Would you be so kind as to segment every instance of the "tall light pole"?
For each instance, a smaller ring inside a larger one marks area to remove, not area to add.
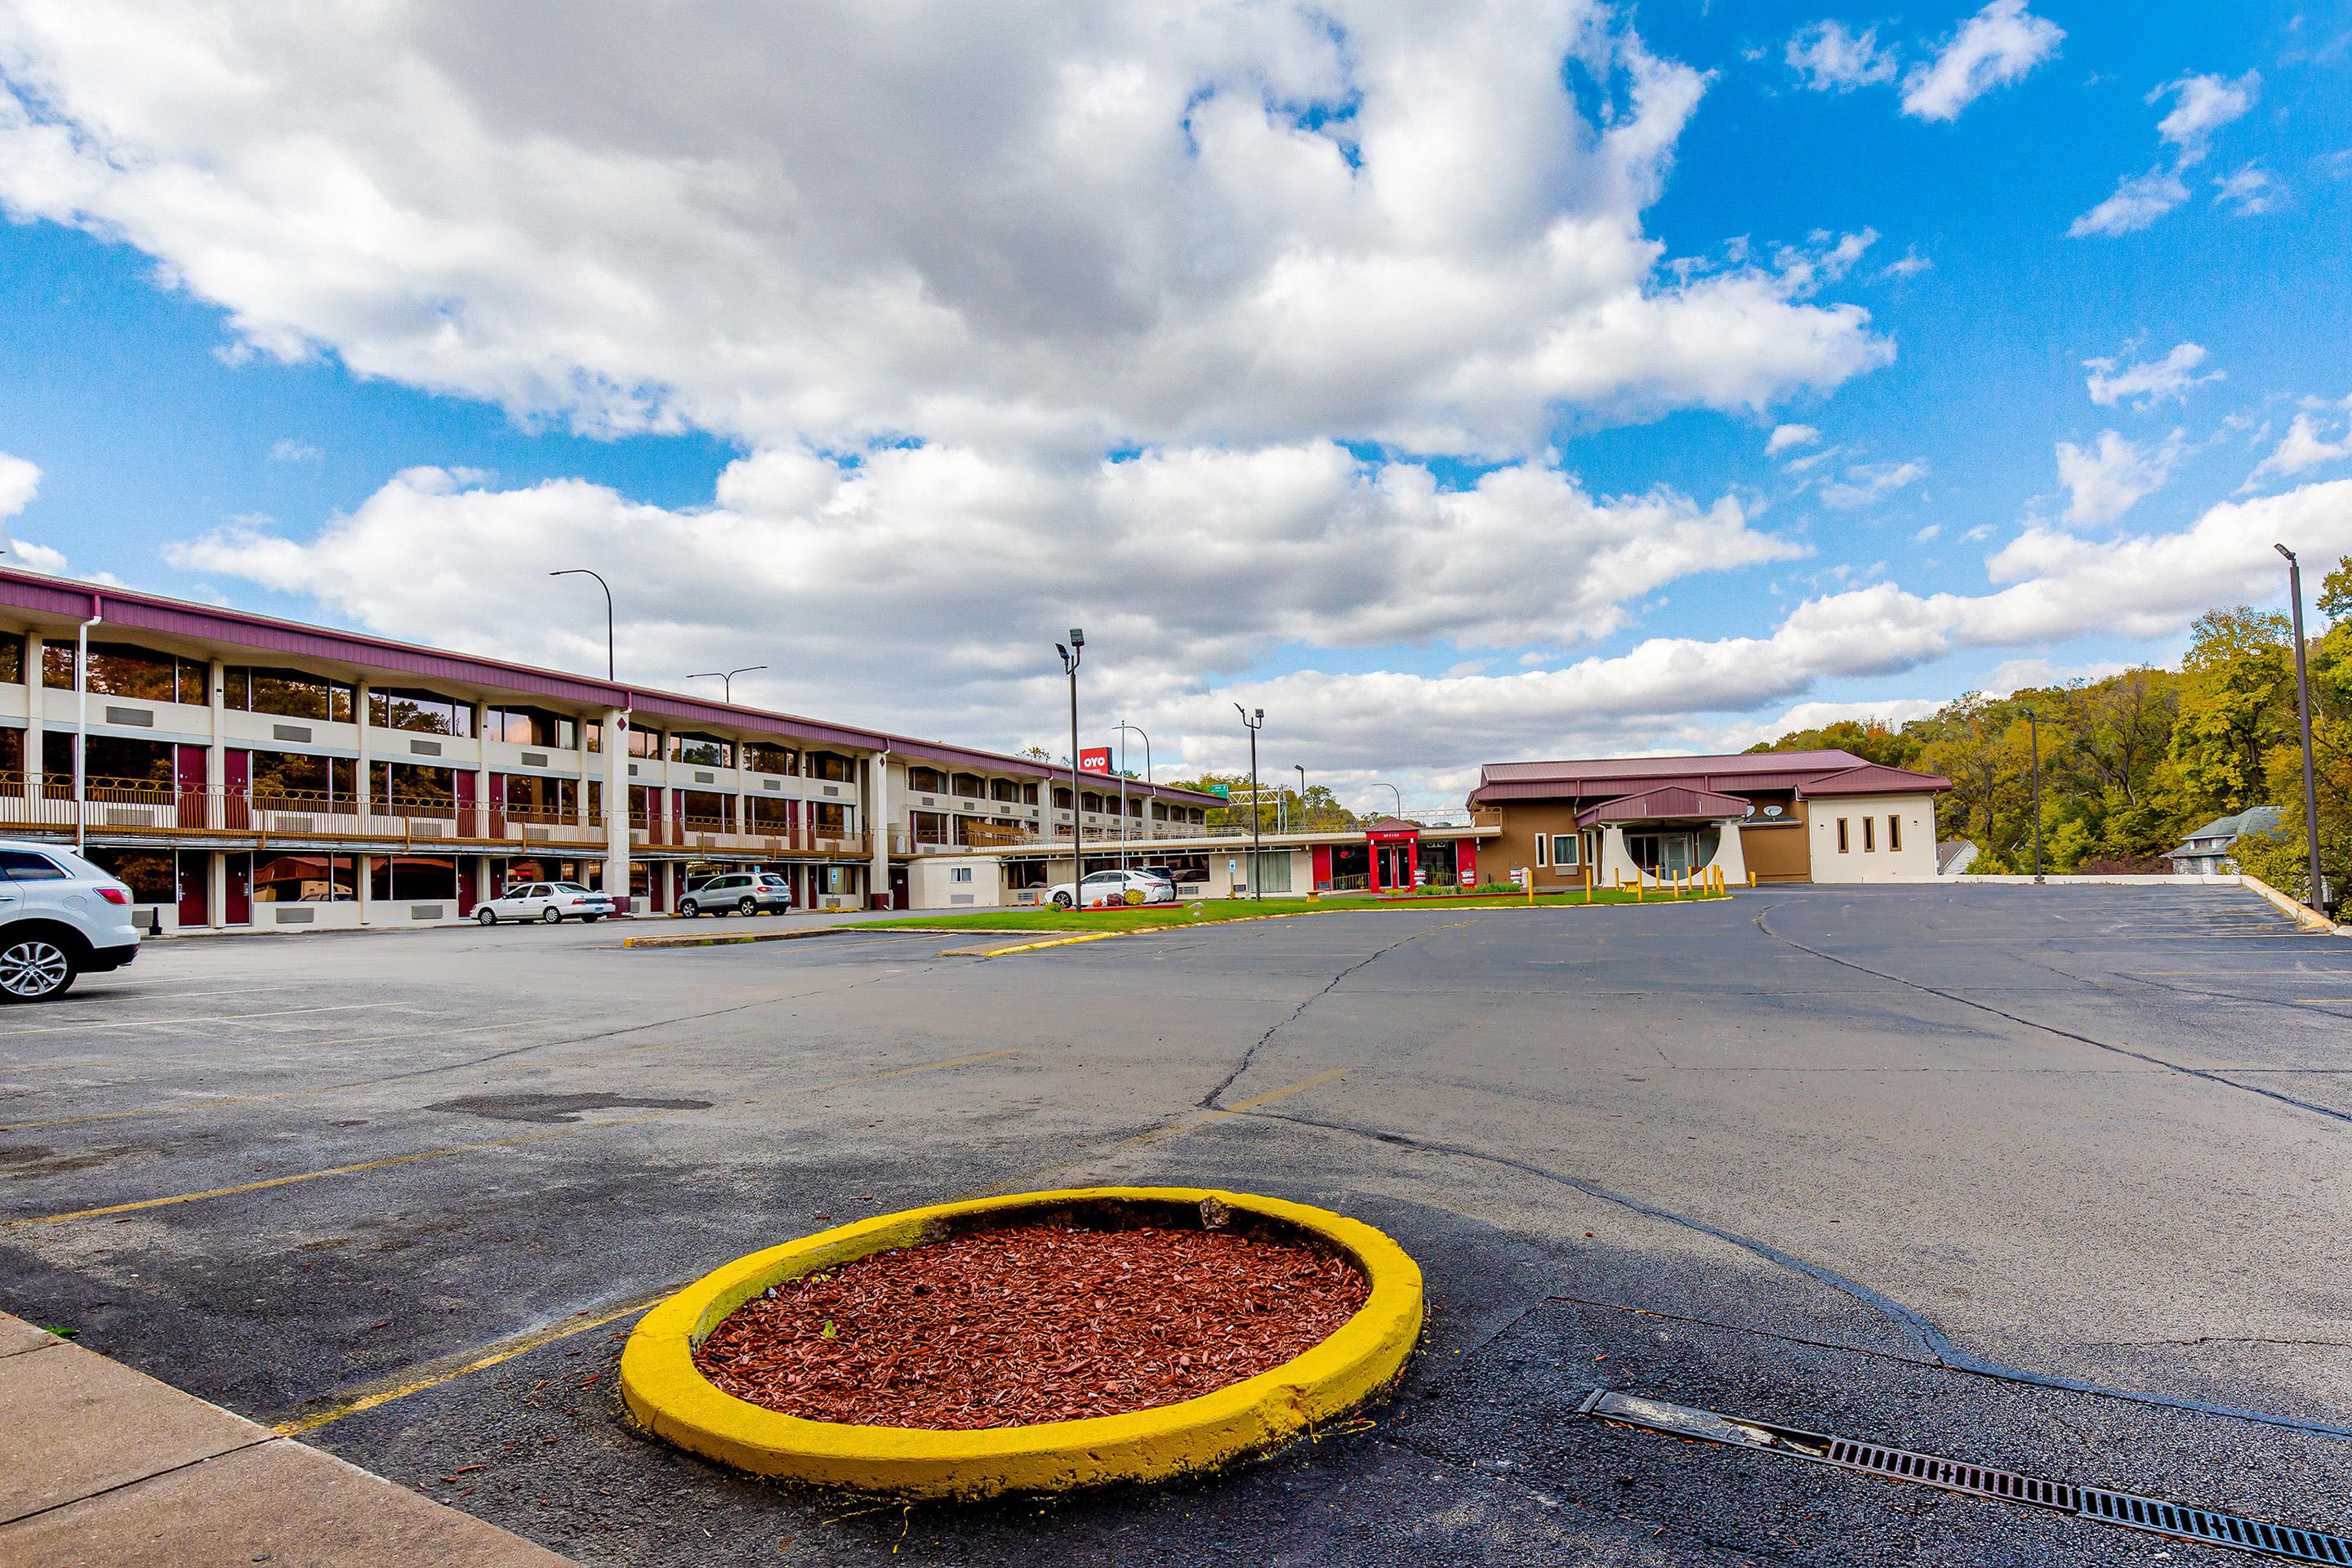
[[[1297,826],[1302,832],[1307,828],[1307,775],[1303,764],[1294,764],[1294,771],[1298,773],[1300,782],[1299,795],[1300,798],[1300,810]]]
[[[1251,711],[1236,702],[1235,707],[1250,734],[1250,758],[1253,844],[1253,862],[1250,873],[1250,886],[1253,900],[1262,900],[1261,803],[1259,798],[1257,760],[1257,732],[1263,726],[1265,715],[1263,708],[1255,710],[1254,719]]]
[[[2029,707],[2023,710],[2029,722],[2032,762],[2032,805],[2033,851],[2033,880],[2037,885],[2044,882],[2042,852],[2042,808],[2038,753],[2038,721],[2034,710]]]
[[[748,667],[741,667],[727,671],[699,672],[684,677],[688,679],[696,679],[717,678],[722,679],[722,701],[731,706],[731,679],[734,674],[765,670],[771,667],[762,664]]]
[[[1082,908],[1080,885],[1084,879],[1082,850],[1082,816],[1080,808],[1078,722],[1076,676],[1081,661],[1084,640],[1082,628],[1071,628],[1068,646],[1055,643],[1068,679],[1071,738],[1070,769],[1073,863],[1072,908]]]
[[[1391,783],[1377,783],[1371,787],[1387,787],[1391,789],[1396,799],[1396,816],[1402,820],[1403,813],[1401,791]]]
[[[1115,727],[1115,731],[1120,734],[1120,769],[1122,775],[1122,865],[1126,864],[1124,838],[1126,819],[1125,811],[1125,735],[1129,731],[1143,738],[1147,760],[1147,788],[1150,788],[1152,784],[1150,736],[1140,728],[1122,720]]]
[[[2311,714],[2298,562],[2295,554],[2281,543],[2274,547],[2288,563],[2300,728],[2302,773],[2307,856],[2308,894],[2306,901],[2315,911],[2326,912],[2316,804]]]
[[[552,577],[573,574],[585,574],[594,579],[604,590],[607,609],[608,683],[615,679],[615,668],[614,653],[614,619],[613,598],[609,585],[599,574],[590,569],[577,568],[551,571],[549,574]]]

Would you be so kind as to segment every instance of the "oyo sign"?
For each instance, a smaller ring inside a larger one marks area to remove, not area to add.
[[[1083,748],[1079,753],[1079,764],[1081,771],[1100,773],[1111,773],[1111,752],[1109,748]]]

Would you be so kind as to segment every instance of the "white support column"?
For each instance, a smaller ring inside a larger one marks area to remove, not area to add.
[[[1748,877],[1739,823],[1726,822],[1721,825],[1720,843],[1711,865],[1719,868],[1727,886],[1745,886]]]
[[[37,631],[26,635],[27,726],[23,745],[27,805],[45,796],[45,751],[44,741],[46,695],[45,676],[45,637]]]
[[[372,692],[369,684],[362,680],[354,686],[354,721],[357,730],[357,753],[354,785],[357,813],[363,819],[372,814],[373,801],[369,754],[370,747],[369,710]]]
[[[477,702],[474,706],[474,726],[477,754],[475,793],[477,821],[472,825],[475,836],[487,837],[491,816],[490,776],[488,763],[487,704]],[[467,825],[460,823],[458,830],[465,837]],[[503,807],[502,798],[498,804]]]
[[[1639,881],[1642,875],[1638,867],[1632,861],[1622,826],[1612,823],[1602,825],[1601,852],[1597,885],[1614,888],[1622,879],[1629,883]]]
[[[866,813],[869,844],[867,901],[870,905],[874,894],[887,892],[890,889],[889,864],[889,840],[893,819],[889,788],[890,754],[887,750],[869,758]]]
[[[620,710],[607,710],[601,719],[601,752],[604,767],[603,794],[606,849],[603,876],[603,889],[617,900],[626,900],[631,890],[629,822],[629,789],[626,759],[627,737]]]

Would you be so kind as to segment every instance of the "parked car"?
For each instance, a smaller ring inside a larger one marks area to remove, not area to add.
[[[81,857],[58,846],[0,838],[0,1003],[44,1001],[64,994],[82,973],[110,971],[131,963],[138,954],[142,933],[132,919],[131,888]]]
[[[706,912],[716,914],[727,909],[746,916],[761,913],[784,914],[793,908],[793,892],[788,879],[772,873],[730,873],[715,877],[689,889],[679,900],[677,914],[690,918]]]
[[[616,912],[613,896],[570,882],[540,882],[517,885],[497,898],[478,905],[474,918],[485,927],[505,921],[527,921],[535,920],[549,924],[559,924],[566,919],[577,919],[588,924]]]
[[[1140,894],[1139,902],[1147,904],[1174,904],[1178,900],[1174,882],[1148,869],[1102,870],[1090,874],[1074,888],[1070,883],[1056,884],[1049,889],[1045,898],[1054,907],[1066,910],[1076,907],[1093,908],[1127,903],[1125,895],[1131,890]]]

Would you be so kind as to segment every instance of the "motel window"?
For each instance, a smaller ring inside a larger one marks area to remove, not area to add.
[[[0,683],[21,684],[25,682],[25,661],[26,644],[25,637],[16,634],[0,634]]]
[[[1865,852],[1875,852],[1874,817],[1865,816],[1862,820],[1862,831],[1863,847]]]
[[[845,755],[829,752],[810,752],[805,754],[806,775],[822,781],[840,783],[854,782],[856,776],[853,760]]]
[[[819,802],[810,804],[811,829],[817,835],[826,837],[841,837],[847,833],[847,807],[838,804]]]
[[[313,903],[352,901],[357,898],[356,858],[351,856],[306,853],[278,856],[256,855],[250,889],[253,900],[261,903],[300,902]]]
[[[574,719],[541,709],[526,707],[497,707],[487,710],[485,733],[488,738],[519,745],[575,751],[578,745],[578,723]]]
[[[130,791],[144,798],[144,792],[171,787],[174,784],[173,748],[170,743],[91,734],[85,773],[85,786],[92,792]],[[71,798],[75,731],[52,728],[44,731],[44,769],[47,791],[54,795]]]
[[[587,816],[589,821],[601,824],[604,820],[603,783],[597,780],[591,780],[586,783]]]
[[[493,776],[491,795],[507,812],[541,820],[570,821],[574,818],[578,803],[578,781],[512,773]]]
[[[1547,835],[1538,834],[1536,839],[1536,864],[1538,868],[1549,866],[1549,840]]]
[[[352,685],[291,669],[236,667],[226,671],[226,706],[231,710],[349,723],[354,718],[355,690]]]
[[[1036,805],[1040,804],[1040,786],[1034,784],[1024,785],[1022,795],[1022,803],[1030,805]]]
[[[799,755],[793,748],[760,742],[746,742],[743,747],[744,765],[752,771],[787,776],[798,774],[799,770]]]
[[[1070,791],[1066,788],[1057,788],[1053,793],[1053,805],[1058,810],[1067,810],[1071,803]]]
[[[172,904],[177,901],[178,892],[175,860],[169,850],[121,849],[91,846],[84,854],[88,859],[131,887],[133,903],[146,905]]]
[[[263,751],[250,752],[249,794],[254,800],[267,805],[281,801],[292,808],[331,812],[355,811],[356,759]]]
[[[972,868],[966,867],[951,868],[950,876],[951,882],[969,883],[973,880]]]
[[[908,788],[914,792],[934,794],[944,793],[946,789],[946,776],[941,771],[927,767],[910,767],[907,774]]]
[[[1890,813],[1887,818],[1887,839],[1889,852],[1898,852],[1902,849],[1901,837],[1901,824],[1899,815]]]
[[[1265,853],[1247,858],[1254,868],[1248,877],[1253,892],[1285,893],[1291,890],[1293,857],[1288,851]]]
[[[991,782],[989,796],[993,801],[1004,804],[1019,804],[1022,798],[1021,786],[1010,780],[997,779]]]
[[[421,689],[377,689],[371,691],[369,723],[378,727],[469,738],[475,731],[473,703]]]
[[[626,752],[629,756],[648,759],[658,759],[662,754],[662,735],[657,730],[633,726],[628,732]]]
[[[24,750],[24,731],[8,726],[0,730],[0,787],[22,782],[25,758]]]
[[[951,793],[965,798],[984,798],[986,792],[986,784],[977,773],[963,773],[953,775],[951,779]]]
[[[89,691],[153,701],[175,701],[202,705],[209,703],[207,664],[125,644],[92,642],[89,646]],[[76,647],[72,642],[50,642],[44,647],[44,685],[52,689],[73,689]]]
[[[371,881],[371,896],[379,900],[431,899],[446,900],[457,897],[458,868],[455,858],[443,857],[387,856],[375,858]]]
[[[1837,851],[1841,854],[1850,853],[1848,819],[1843,816],[1836,819]]]
[[[1579,864],[1579,837],[1574,834],[1551,835],[1551,858],[1554,866],[1560,870],[1569,871],[1576,869]]]
[[[674,761],[707,767],[731,767],[733,763],[733,746],[731,742],[712,735],[675,732],[670,737],[669,755]]]
[[[379,762],[369,764],[373,809],[378,815],[455,818],[454,771],[447,768]]]

